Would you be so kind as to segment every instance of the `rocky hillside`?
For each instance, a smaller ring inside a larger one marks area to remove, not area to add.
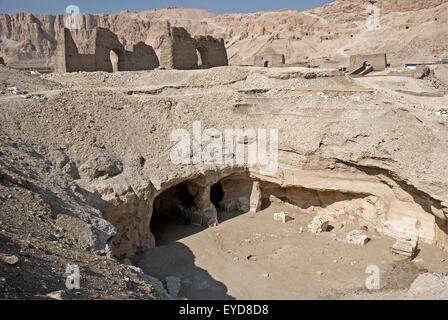
[[[128,46],[141,40],[153,46],[158,51],[160,44],[160,37],[168,24],[186,27],[188,31],[194,35],[210,34],[225,39],[231,65],[251,64],[254,55],[267,47],[272,47],[277,51],[286,55],[288,63],[308,62],[314,65],[337,67],[346,65],[348,56],[355,53],[386,52],[392,65],[401,65],[406,62],[436,61],[447,57],[448,45],[448,2],[444,0],[412,1],[411,0],[377,1],[376,6],[380,8],[380,26],[374,30],[368,30],[366,24],[370,2],[365,0],[338,0],[325,6],[300,12],[288,9],[270,12],[261,12],[249,14],[230,14],[216,15],[209,11],[198,9],[173,8],[138,12],[125,11],[118,14],[83,14],[81,20],[81,31],[75,33],[74,37],[81,50],[85,49],[86,30],[97,26],[109,28]],[[19,65],[42,66],[51,65],[57,42],[57,36],[64,24],[64,15],[34,15],[30,13],[19,13],[14,15],[0,14],[0,45],[1,53],[10,65]]]

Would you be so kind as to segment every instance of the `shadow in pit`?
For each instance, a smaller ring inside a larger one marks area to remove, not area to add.
[[[195,200],[193,196],[190,192],[186,183],[182,183],[165,191],[155,198],[153,205],[153,211],[151,219],[150,229],[154,234],[157,246],[168,244],[185,238],[207,229],[205,221],[197,221],[197,214],[195,219],[193,219],[193,212],[197,210]],[[222,209],[220,204],[224,196],[224,191],[220,182],[212,186],[210,192],[210,202],[215,206],[218,216],[218,222],[222,223],[244,213],[241,211],[227,211]]]
[[[192,223],[186,224],[185,219],[178,215],[170,215],[162,217],[154,217],[151,221],[151,230],[154,234],[157,246],[161,246],[169,244],[188,237],[208,229],[208,227],[191,224]],[[248,212],[236,211],[227,212],[229,211],[218,210],[218,220],[220,224],[244,214]]]
[[[150,249],[138,254],[132,259],[134,265],[140,267],[145,273],[164,281],[167,276],[175,276],[181,279],[181,288],[178,296],[187,298],[191,300],[234,300],[235,298],[227,294],[228,289],[226,285],[216,280],[205,270],[195,265],[195,257],[192,251],[184,244],[176,242]]]

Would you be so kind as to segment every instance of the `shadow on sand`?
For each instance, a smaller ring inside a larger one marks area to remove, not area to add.
[[[139,266],[145,273],[156,277],[162,281],[168,276],[175,276],[181,279],[181,288],[179,293],[179,297],[184,297],[193,300],[201,299],[210,300],[234,300],[233,297],[227,294],[227,287],[222,283],[212,278],[210,274],[205,270],[195,265],[195,257],[191,250],[185,245],[179,242],[172,242],[146,251],[135,256],[133,260],[134,265]]]

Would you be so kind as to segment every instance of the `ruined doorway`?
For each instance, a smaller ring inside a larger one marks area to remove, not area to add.
[[[270,65],[269,61],[265,61],[264,66],[265,68],[269,67],[269,63]]]
[[[112,49],[110,52],[110,59],[112,66],[112,72],[116,72],[124,70],[123,69],[123,61],[122,54],[121,50],[117,49]]]
[[[202,47],[198,47],[197,50],[198,62],[198,66],[209,66],[208,51],[206,48]]]

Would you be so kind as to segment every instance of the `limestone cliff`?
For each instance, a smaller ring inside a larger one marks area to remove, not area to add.
[[[254,55],[268,47],[274,48],[277,52],[286,56],[286,62],[291,64],[303,62],[323,66],[346,66],[349,54],[372,52],[386,52],[392,65],[401,65],[405,62],[435,61],[446,58],[448,30],[448,4],[446,0],[412,1],[408,0],[378,1],[374,4],[379,8],[379,26],[373,30],[367,30],[366,22],[371,13],[366,9],[372,4],[365,0],[338,0],[325,6],[300,12],[289,9],[270,12],[261,12],[249,14],[230,14],[216,15],[206,10],[196,9],[173,8],[138,12],[125,11],[117,14],[82,14],[80,21],[81,31],[74,32],[74,39],[81,50],[86,49],[86,30],[97,26],[108,28],[118,35],[120,41],[126,45],[142,41],[154,47],[159,55],[162,34],[168,25],[185,27],[193,36],[208,34],[225,40],[230,63],[234,65],[243,64],[252,64]],[[10,65],[19,65],[41,66],[52,65],[58,35],[64,25],[64,15],[35,15],[28,13],[19,13],[14,15],[0,14],[0,44],[1,54]]]

